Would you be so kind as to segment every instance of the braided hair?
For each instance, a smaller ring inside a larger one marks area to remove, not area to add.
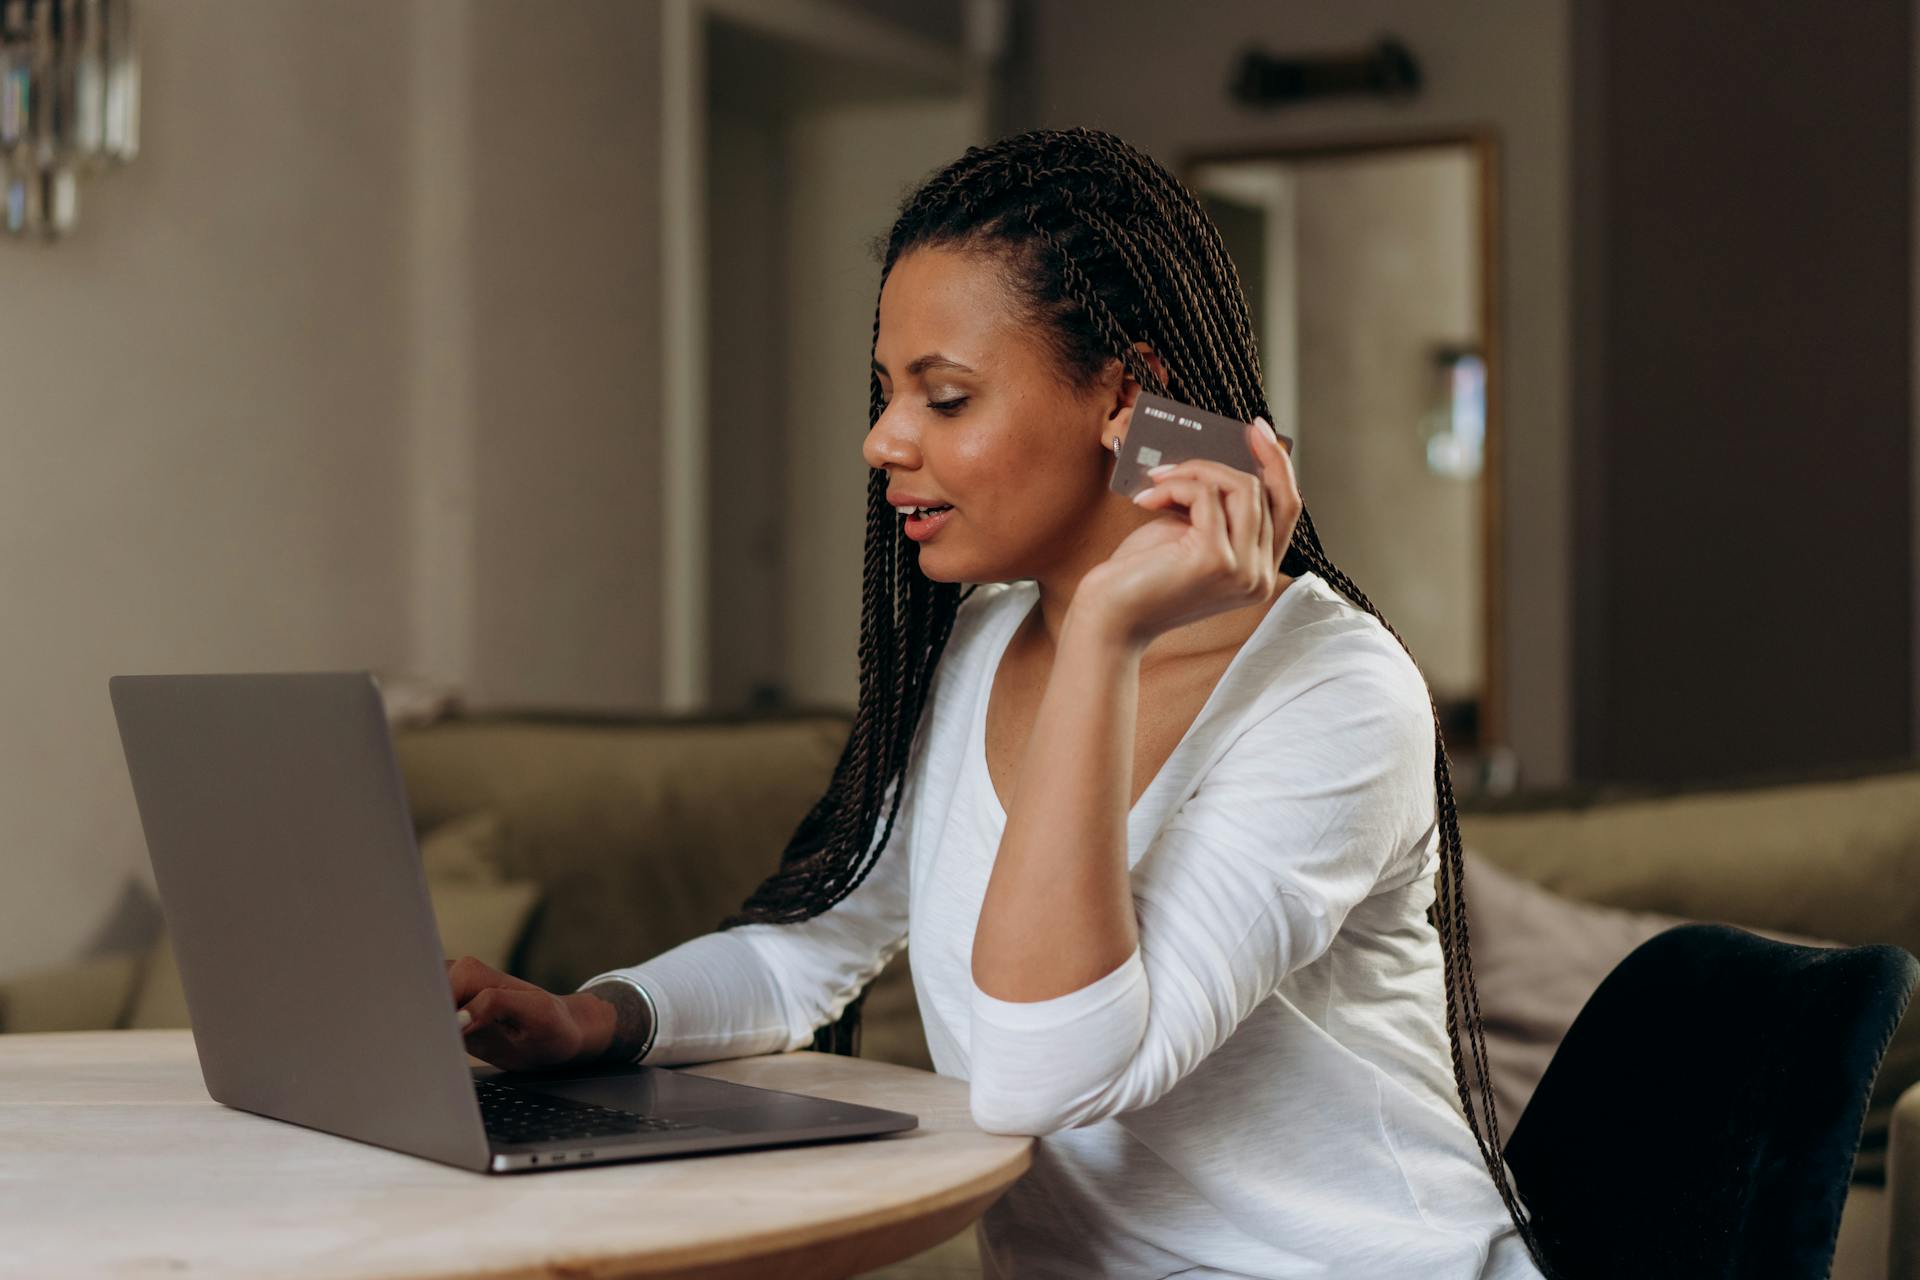
[[[895,263],[910,249],[940,247],[975,253],[996,270],[1009,298],[1067,386],[1085,392],[1119,359],[1142,387],[1242,421],[1269,415],[1244,288],[1216,227],[1190,190],[1150,157],[1108,132],[1072,128],[1030,131],[967,151],[905,196],[884,246],[876,237],[882,288]],[[774,871],[721,926],[801,921],[825,911],[857,887],[881,855],[898,814],[908,759],[933,674],[967,589],[920,574],[917,549],[885,498],[887,474],[874,468],[869,475],[857,706],[850,734],[825,794],[799,824]],[[1505,1170],[1468,943],[1463,855],[1449,765],[1436,706],[1434,774],[1442,851],[1436,899],[1428,914],[1442,944],[1449,1043],[1458,1096],[1488,1170],[1536,1265],[1551,1275]],[[1327,558],[1310,515],[1303,509],[1279,568],[1290,577],[1312,570],[1407,645],[1360,589]],[[863,991],[814,1041],[818,1049],[854,1053]],[[870,371],[870,429],[885,406],[878,374]],[[1164,384],[1133,344],[1139,339],[1164,359]]]

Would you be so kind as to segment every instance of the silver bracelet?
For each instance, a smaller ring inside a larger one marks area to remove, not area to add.
[[[615,976],[597,980],[583,990],[612,1004],[616,1010],[616,1022],[613,1037],[603,1059],[638,1064],[653,1047],[658,1027],[657,1008],[650,993],[644,986],[628,978]]]

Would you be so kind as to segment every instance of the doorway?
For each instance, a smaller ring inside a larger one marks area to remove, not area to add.
[[[1356,583],[1407,642],[1433,693],[1459,790],[1504,790],[1514,771],[1504,732],[1498,616],[1498,419],[1500,372],[1493,281],[1495,159],[1490,138],[1463,135],[1284,148],[1193,157],[1182,175],[1218,225],[1248,297],[1267,397],[1277,426],[1296,435],[1295,469],[1329,559]]]
[[[868,468],[861,452],[868,425],[868,361],[880,270],[868,246],[888,231],[903,192],[986,136],[991,80],[978,56],[850,5],[830,2],[803,10],[773,0],[681,0],[700,72],[687,127],[690,163],[663,199],[683,205],[684,251],[669,247],[663,266],[689,304],[669,317],[670,382],[667,433],[682,442],[685,466],[669,468],[668,559],[682,590],[669,596],[668,705],[726,710],[856,704]]]

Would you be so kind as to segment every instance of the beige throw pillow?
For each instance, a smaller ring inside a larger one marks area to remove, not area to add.
[[[443,823],[420,840],[420,852],[445,957],[454,958],[469,954],[496,969],[505,970],[512,952],[525,931],[541,897],[541,886],[535,881],[509,879],[506,869],[506,829],[499,814],[485,810]]]
[[[140,973],[143,956],[138,952],[121,952],[92,957],[67,965],[16,974],[0,982],[0,1033],[23,1033],[114,1029],[127,1008]]]
[[[429,883],[498,884],[508,881],[505,863],[506,829],[500,814],[490,810],[482,810],[441,823],[421,837],[418,843],[424,872]]]

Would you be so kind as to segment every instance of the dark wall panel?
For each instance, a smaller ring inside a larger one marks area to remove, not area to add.
[[[1911,752],[1910,279],[1911,48],[1908,0],[1855,0],[1834,7],[1773,0],[1730,5],[1676,5],[1659,0],[1586,0],[1576,11],[1574,334],[1577,541],[1576,770],[1586,780],[1671,781],[1880,758]]]

